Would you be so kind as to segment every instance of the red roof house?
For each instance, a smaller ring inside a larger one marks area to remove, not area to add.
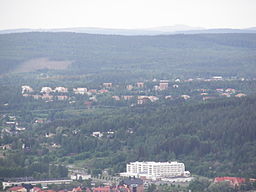
[[[24,187],[20,186],[15,186],[10,188],[6,191],[13,192],[26,192],[26,189]]]
[[[234,177],[216,177],[214,180],[215,184],[217,182],[221,182],[228,181],[231,185],[236,186],[240,185],[245,182],[245,179],[244,178]]]

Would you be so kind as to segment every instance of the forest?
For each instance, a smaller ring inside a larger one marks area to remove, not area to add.
[[[166,73],[179,75],[194,74],[222,74],[238,76],[255,76],[256,34],[205,34],[185,35],[181,34],[177,35],[141,36],[96,35],[90,34],[68,33],[55,33],[32,32],[32,33],[0,34],[0,59],[1,75],[10,72],[19,72],[19,70],[28,71],[32,71],[36,69],[47,69],[50,65],[39,63],[37,59],[47,61],[63,61],[60,63],[60,69],[66,68],[70,74],[81,74],[95,72],[111,73],[117,75],[117,73],[126,74],[129,79],[129,74],[138,73],[146,75]],[[27,65],[27,62],[32,62],[33,66]]]
[[[256,133],[255,129],[256,119],[255,113],[256,97],[223,99],[205,102],[176,102],[171,101],[143,106],[95,110],[85,113],[79,117],[68,118],[59,111],[50,111],[53,120],[45,124],[32,126],[29,131],[13,136],[6,134],[2,136],[0,145],[12,144],[14,152],[5,154],[7,158],[1,159],[1,175],[7,172],[11,175],[46,177],[46,173],[36,174],[42,170],[49,170],[49,168],[43,169],[39,166],[49,166],[49,164],[60,166],[80,162],[92,174],[98,174],[105,170],[112,174],[125,171],[125,163],[132,161],[145,161],[149,160],[156,161],[166,161],[177,160],[185,163],[188,170],[195,174],[210,177],[230,175],[228,176],[256,177],[256,158],[255,144]],[[94,131],[103,133],[102,137],[91,136]],[[59,175],[65,175],[66,171],[59,168]],[[32,165],[34,172],[27,172],[26,169],[31,170]],[[51,148],[52,143],[59,148]],[[23,112],[23,116],[31,114]],[[52,135],[46,138],[45,135]],[[22,158],[17,159],[17,155]]]

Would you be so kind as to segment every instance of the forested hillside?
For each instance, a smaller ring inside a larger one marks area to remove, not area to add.
[[[8,156],[9,160],[1,160],[1,173],[7,172],[11,175],[34,175],[43,168],[38,163],[47,167],[48,163],[53,162],[60,164],[67,164],[80,162],[82,166],[87,168],[93,174],[99,174],[102,170],[107,169],[112,173],[120,172],[125,170],[125,163],[132,161],[147,161],[151,160],[158,161],[163,161],[178,160],[184,162],[192,174],[197,174],[211,177],[224,175],[250,177],[256,177],[256,151],[255,147],[256,143],[256,131],[255,127],[256,123],[256,97],[247,97],[249,98],[215,100],[208,102],[197,102],[193,103],[187,102],[167,101],[162,104],[154,104],[129,108],[109,109],[88,113],[81,117],[66,119],[68,117],[60,112],[57,113],[51,112],[52,121],[46,124],[34,126],[31,130],[20,135],[11,137],[5,135],[0,144],[11,143],[17,150],[21,148],[22,143],[29,147],[28,150],[21,150],[19,153],[20,157],[19,161],[13,159],[12,155]],[[95,137],[91,134],[97,131],[103,133],[103,137]],[[53,143],[58,147],[51,151],[48,145]],[[25,170],[33,166],[34,173]],[[43,137],[48,134],[53,136],[49,137]],[[28,162],[33,162],[31,166]],[[15,170],[15,166],[19,171]]]
[[[46,58],[50,61],[60,61],[64,62],[63,66],[71,71],[82,73],[119,70],[133,73],[142,71],[148,73],[177,73],[175,74],[190,73],[202,74],[204,73],[236,75],[255,75],[256,45],[256,34],[208,34],[186,35],[140,36],[89,35],[89,34],[64,33],[37,33],[4,34],[0,35],[0,62],[1,74],[16,71],[17,73],[22,66],[23,71],[32,71],[38,69],[50,68],[51,63],[42,64],[38,64],[38,60],[32,59]],[[24,70],[24,64],[32,60],[33,65],[40,65],[37,67],[33,67],[25,65],[26,70]],[[72,65],[66,65],[65,62],[72,63]],[[63,67],[58,68],[63,70]]]

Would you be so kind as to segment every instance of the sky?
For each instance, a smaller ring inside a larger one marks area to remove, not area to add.
[[[44,29],[78,27],[91,27],[114,28],[122,28],[126,29],[133,28],[147,28],[161,26],[170,26],[182,24],[195,27],[214,28],[241,28],[256,27],[256,0],[0,0],[0,30],[7,29],[27,28],[40,29]]]

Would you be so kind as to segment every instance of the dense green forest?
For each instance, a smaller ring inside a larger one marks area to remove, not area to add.
[[[93,110],[80,116],[69,118],[62,112],[51,112],[52,121],[45,124],[33,126],[28,132],[15,136],[2,135],[1,145],[11,143],[21,156],[17,162],[11,153],[6,154],[8,161],[1,159],[1,173],[7,172],[11,175],[21,167],[30,169],[29,165],[35,167],[34,173],[29,173],[24,170],[20,174],[36,176],[37,171],[40,172],[40,167],[36,167],[36,163],[42,162],[46,164],[64,165],[79,162],[93,174],[97,174],[106,168],[111,175],[125,170],[125,163],[132,161],[146,161],[150,160],[161,161],[179,160],[185,163],[188,170],[195,174],[211,177],[218,176],[228,176],[256,177],[256,158],[255,144],[256,132],[255,128],[256,122],[256,115],[255,111],[256,103],[256,97],[247,97],[249,98],[215,100],[207,102],[189,102],[167,101],[165,103],[125,108]],[[103,137],[93,137],[92,133],[96,131],[103,133]],[[47,176],[47,173],[38,175],[41,177]],[[59,148],[49,148],[53,144]],[[32,114],[23,112],[23,116]],[[21,151],[23,144],[27,147]],[[64,174],[61,168],[59,174]],[[52,137],[44,137],[48,134]]]
[[[19,34],[4,34],[0,35],[0,63],[1,73],[12,72],[17,70],[29,60],[40,58],[47,58],[52,61],[69,61],[73,64],[67,66],[70,73],[84,73],[104,71],[104,73],[111,73],[118,76],[117,71],[124,74],[129,78],[131,74],[140,72],[141,74],[164,73],[183,75],[189,73],[202,74],[206,73],[235,75],[244,76],[255,75],[256,45],[256,34],[208,34],[186,35],[139,36],[97,35],[88,34],[66,33],[21,33]],[[26,65],[25,70],[31,71],[35,68]],[[47,68],[47,65],[41,65],[35,69],[42,69]],[[35,61],[33,65],[37,65]]]

